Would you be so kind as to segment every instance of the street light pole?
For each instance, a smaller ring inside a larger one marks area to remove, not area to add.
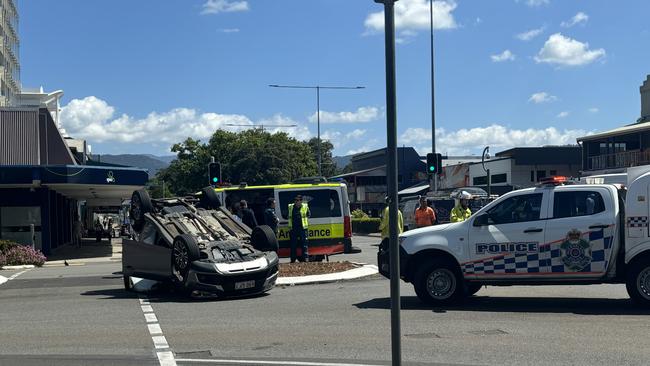
[[[387,142],[387,178],[389,213],[389,244],[391,315],[391,334],[392,366],[401,366],[401,348],[400,293],[399,283],[400,279],[398,231],[398,195],[397,152],[397,128],[396,105],[395,48],[394,3],[398,0],[373,0],[377,3],[383,3],[384,7],[386,90]]]
[[[325,86],[317,85],[313,86],[299,85],[284,85],[270,84],[269,87],[280,88],[308,89],[315,89],[317,98],[317,153],[318,172],[319,176],[322,176],[322,157],[321,150],[320,127],[320,89],[341,89],[345,90],[356,89],[365,89],[365,86]]]
[[[488,199],[491,195],[490,174],[490,169],[486,169],[484,164],[485,162],[486,156],[488,160],[489,158],[489,146],[486,146],[483,151],[482,154],[482,166],[487,175],[487,187]]]

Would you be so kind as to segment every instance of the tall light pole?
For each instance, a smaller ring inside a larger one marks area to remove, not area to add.
[[[314,86],[300,85],[282,85],[272,84],[268,87],[279,88],[309,89],[316,89],[317,104],[316,102],[317,110],[316,108],[317,120],[317,154],[318,172],[319,176],[322,176],[322,159],[321,150],[320,127],[320,89],[338,89],[342,90],[359,89],[365,89],[365,86],[322,86],[318,85]]]
[[[488,199],[491,195],[490,174],[490,169],[486,169],[485,166],[485,159],[490,159],[489,152],[489,146],[486,146],[483,151],[482,154],[482,159],[481,161],[483,169],[486,172],[487,176],[487,187]]]
[[[387,177],[389,225],[389,257],[391,314],[391,336],[392,366],[401,366],[401,334],[399,273],[400,275],[399,262],[398,224],[398,194],[397,149],[396,87],[395,62],[395,38],[394,5],[397,0],[373,0],[377,3],[384,3],[385,55],[386,81],[386,107],[387,129]]]
[[[434,27],[433,20],[434,22],[433,0],[430,0],[430,57],[431,79],[431,112],[432,134],[432,153],[436,154],[435,127],[435,104],[434,69],[434,35],[433,31]],[[437,191],[437,179],[438,175],[434,174],[432,180],[433,178],[433,186],[434,192]]]

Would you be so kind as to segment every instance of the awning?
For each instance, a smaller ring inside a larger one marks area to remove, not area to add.
[[[148,173],[142,169],[122,167],[106,166],[60,165],[51,166],[35,165],[23,165],[21,166],[0,166],[0,188],[28,188],[47,187],[67,197],[78,200],[86,200],[89,206],[101,206],[120,205],[123,199],[129,199],[133,191],[142,188],[148,180]]]
[[[418,195],[425,192],[430,188],[429,184],[421,184],[404,189],[398,192],[398,195],[402,196],[417,195]]]
[[[328,179],[342,178],[359,175],[363,174],[377,170],[386,168],[386,165],[380,165],[382,166],[374,167],[369,169],[361,170],[353,172],[343,174],[331,177]]]

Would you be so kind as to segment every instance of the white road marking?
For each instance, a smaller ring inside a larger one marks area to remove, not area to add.
[[[152,312],[153,312],[153,309],[151,305],[142,305],[141,308],[143,312],[143,313]]]
[[[24,270],[20,272],[14,274],[8,278],[4,277],[5,276],[0,276],[0,285],[9,281],[13,280],[19,276],[32,269],[30,268],[31,269]]]
[[[152,336],[152,339],[154,343],[154,345],[156,349],[165,348],[169,348],[169,346],[165,337],[161,335],[162,336]]]
[[[162,330],[159,324],[157,323],[153,323],[155,324],[147,324],[149,332],[151,335],[162,335]]]
[[[161,351],[156,351],[156,355],[161,366],[177,366],[173,352],[172,352],[159,324],[157,318],[149,301],[150,300],[143,295],[139,295],[139,302],[144,316],[147,323],[147,327],[152,339],[155,349]]]
[[[2,284],[8,281],[8,279],[6,277],[2,276],[0,276],[0,284]]]
[[[176,359],[175,362],[207,363],[230,364],[253,365],[276,365],[299,366],[380,366],[382,365],[370,364],[344,363],[319,362],[289,361],[273,361],[251,360],[235,360],[213,359]]]

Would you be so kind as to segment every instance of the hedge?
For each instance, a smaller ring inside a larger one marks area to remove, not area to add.
[[[31,265],[42,266],[46,260],[46,258],[43,253],[28,246],[24,246],[14,242],[3,240],[0,243],[0,267],[7,265]]]
[[[361,219],[351,219],[352,225],[352,231],[355,233],[375,233],[380,231],[379,226],[382,219],[376,218],[365,218]]]

